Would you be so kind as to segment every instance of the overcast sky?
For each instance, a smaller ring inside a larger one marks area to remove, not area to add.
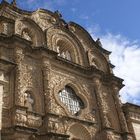
[[[125,80],[124,83],[126,86],[120,91],[122,102],[129,102],[134,103],[140,105],[140,73],[139,75],[140,69],[140,14],[139,16],[140,10],[140,0],[17,0],[18,6],[26,10],[35,10],[39,8],[43,8],[48,9],[53,11],[58,10],[62,13],[63,17],[66,21],[73,21],[81,25],[86,28],[95,40],[98,36],[101,40],[104,48],[112,52],[110,57],[111,61],[117,67],[114,69],[114,73]],[[6,0],[10,2],[12,0]]]

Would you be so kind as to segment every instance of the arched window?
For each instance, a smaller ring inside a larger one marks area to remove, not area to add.
[[[65,105],[66,105],[67,108],[69,112],[71,112],[72,115],[76,115],[80,110],[84,108],[84,104],[81,99],[77,96],[75,92],[71,87],[67,86],[65,86],[65,88],[63,90],[59,91],[59,95],[58,93],[61,102]]]
[[[74,58],[75,60],[73,46],[72,45],[68,40],[64,39],[61,40],[60,38],[59,40],[57,40],[56,44],[56,48],[55,49],[58,54],[58,56],[59,56],[67,60],[74,62],[75,61]]]
[[[59,56],[70,61],[72,61],[72,59],[71,54],[69,50],[65,49],[62,50],[60,46],[57,46],[56,52],[57,50],[58,56]]]

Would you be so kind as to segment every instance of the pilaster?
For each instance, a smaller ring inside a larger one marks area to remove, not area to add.
[[[114,99],[114,101],[117,112],[120,124],[122,134],[123,140],[134,140],[133,135],[129,132],[128,127],[125,116],[124,115],[122,108],[122,104],[119,98],[120,85],[116,82],[112,82],[112,91]]]
[[[15,98],[15,104],[20,106],[24,106],[24,93],[22,93],[22,89],[21,91],[22,87],[22,77],[23,79],[22,70],[22,63],[24,59],[24,56],[23,49],[19,47],[15,47],[15,61],[17,65],[16,68],[16,84],[15,85],[16,89]]]
[[[50,111],[51,107],[51,101],[52,97],[51,99],[50,85],[49,87],[50,74],[51,66],[48,58],[46,57],[45,56],[42,60],[43,75],[43,79],[44,89],[45,103],[45,110],[46,114]]]
[[[97,76],[93,78],[93,83],[94,81],[95,89],[97,98],[98,102],[97,100],[100,112],[101,120],[101,125],[103,129],[105,128],[112,129],[111,125],[111,121],[110,123],[108,116],[108,112],[109,108],[107,104],[104,100],[104,99],[103,95],[104,96],[102,93],[102,86],[101,77],[99,76]]]

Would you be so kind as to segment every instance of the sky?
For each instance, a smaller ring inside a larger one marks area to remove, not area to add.
[[[120,92],[120,96],[123,103],[128,102],[140,105],[140,60],[140,16],[139,17],[140,10],[139,6],[140,4],[140,0],[17,0],[18,7],[29,11],[36,10],[39,8],[47,9],[53,11],[59,10],[63,17],[67,22],[73,21],[79,24],[85,28],[90,33],[95,41],[99,37],[101,41],[104,48],[112,52],[110,59],[112,63],[116,66],[114,70],[115,75],[124,79],[125,86]],[[6,1],[11,2],[11,0]]]

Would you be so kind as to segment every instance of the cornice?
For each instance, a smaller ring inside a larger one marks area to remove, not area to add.
[[[120,89],[121,88],[125,85],[122,85],[123,79],[117,77],[112,74],[108,73],[104,73],[104,72],[98,69],[97,69],[93,66],[88,67],[82,66],[76,63],[69,61],[58,56],[57,53],[47,48],[47,46],[40,46],[36,47],[32,46],[32,42],[20,37],[21,36],[17,35],[8,36],[4,34],[0,34],[0,39],[1,43],[10,44],[18,44],[18,43],[22,45],[18,47],[21,47],[26,48],[26,47],[30,49],[31,50],[33,51],[31,52],[38,52],[42,57],[46,57],[50,56],[50,58],[56,60],[57,62],[57,63],[61,64],[61,65],[69,68],[74,69],[77,71],[81,72],[81,73],[86,75],[90,77],[91,78],[92,78],[96,75],[100,75],[102,77],[102,81],[107,82],[111,83],[110,82],[110,80],[113,84],[113,82],[118,85],[119,85]]]
[[[99,46],[91,36],[88,32],[89,31],[86,31],[83,27],[76,23],[71,21],[71,22],[68,23],[68,25],[73,25],[71,26],[77,27],[85,33],[92,44],[93,45],[99,50],[103,53],[108,55],[112,53],[111,52],[107,50],[102,47]]]
[[[52,113],[48,113],[46,117],[50,116],[59,117],[60,119],[69,120],[71,121],[72,119],[72,121],[81,122],[84,124],[93,125],[95,126],[97,123],[97,122],[90,121],[82,119],[81,119],[78,117],[62,116]]]
[[[13,5],[8,3],[7,1],[3,0],[2,1],[0,4],[0,9],[4,7],[8,7],[14,11],[20,14],[26,14],[30,15],[32,12],[31,11],[23,10],[17,7],[13,6]]]
[[[11,19],[7,18],[3,16],[0,16],[0,20],[2,20],[3,22],[3,20],[11,23],[15,23],[15,21]]]
[[[0,57],[0,63],[2,64],[6,64],[15,65],[17,64],[13,62]]]
[[[7,72],[6,73],[12,70],[16,65],[15,63],[0,57],[0,70]]]
[[[123,104],[123,108],[125,109],[132,110],[136,111],[134,110],[140,110],[140,106],[138,105],[127,102],[128,103]],[[140,111],[139,112],[140,114]]]
[[[5,34],[1,33],[0,34],[0,39],[1,43],[7,43],[5,44],[11,43],[12,43],[12,44],[16,42],[21,43],[25,45],[30,46],[32,45],[32,42],[20,37],[19,35],[13,35],[9,36]]]

